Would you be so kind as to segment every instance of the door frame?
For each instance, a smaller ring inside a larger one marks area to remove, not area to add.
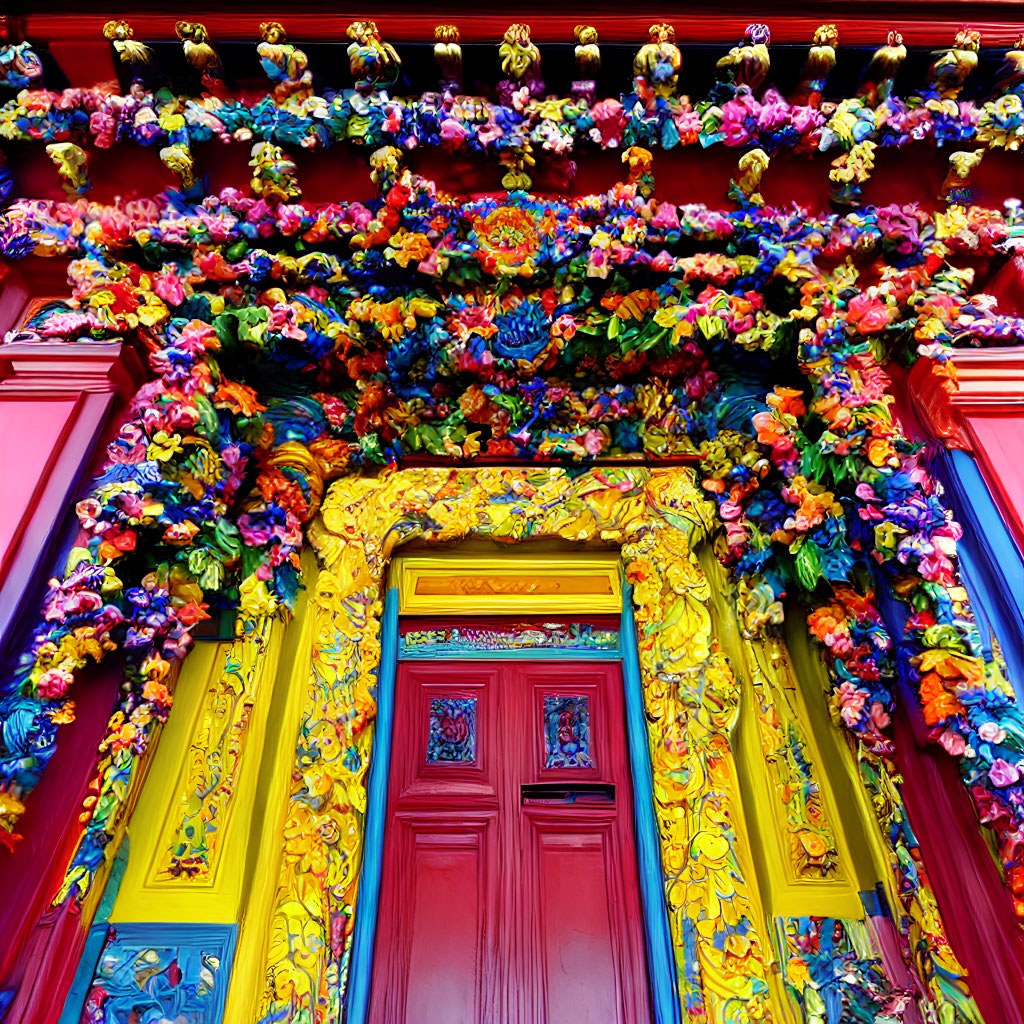
[[[622,582],[618,652],[609,651],[603,660],[621,661],[628,751],[632,782],[634,817],[633,827],[653,1021],[657,1024],[681,1024],[681,1011],[667,906],[665,899],[659,835],[654,809],[653,777],[630,584]],[[381,631],[381,653],[377,683],[377,712],[373,752],[369,772],[364,848],[349,966],[346,1011],[346,1024],[365,1024],[368,1013],[381,886],[399,643],[399,589],[391,585],[386,592]],[[531,660],[552,660],[565,656],[564,652],[538,650],[529,652]]]

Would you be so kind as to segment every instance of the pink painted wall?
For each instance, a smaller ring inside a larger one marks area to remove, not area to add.
[[[42,591],[62,543],[70,538],[73,506],[101,458],[105,436],[142,379],[142,366],[134,350],[125,344],[88,342],[43,344],[14,341],[0,346],[0,648],[9,656],[15,654],[22,620],[34,621]],[[84,675],[71,692],[78,708],[75,722],[59,728],[56,754],[33,795],[21,825],[22,842],[11,852],[0,849],[0,871],[4,895],[0,902],[0,988],[18,988],[18,998],[4,1019],[43,1022],[61,1011],[52,993],[67,991],[85,936],[84,924],[74,910],[49,906],[79,836],[78,812],[95,767],[98,746],[118,690],[120,675],[116,663]],[[27,300],[25,290],[8,280],[0,297],[0,311],[20,322]]]
[[[73,427],[80,400],[78,396],[48,397],[14,396],[4,395],[0,385],[0,465],[2,469],[4,499],[0,506],[0,575],[4,575],[17,552],[20,538],[30,523],[32,512],[39,502],[40,493],[44,491],[68,434]]]

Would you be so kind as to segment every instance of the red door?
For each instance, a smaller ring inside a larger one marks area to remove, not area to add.
[[[372,1024],[635,1024],[650,1020],[641,915],[632,827],[632,803],[620,668],[615,664],[453,662],[399,664],[380,907],[375,947],[370,1016]]]

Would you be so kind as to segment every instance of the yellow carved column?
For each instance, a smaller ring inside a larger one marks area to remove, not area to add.
[[[137,983],[149,950],[180,950],[177,958],[184,967],[186,949],[201,966],[198,977],[185,980],[215,992],[213,1007],[224,1006],[229,1020],[238,983],[263,956],[259,922],[268,916],[258,905],[267,899],[265,882],[268,839],[279,842],[281,812],[286,801],[298,723],[297,680],[305,680],[311,650],[306,595],[301,594],[292,621],[263,617],[241,623],[242,636],[232,641],[198,643],[184,664],[175,692],[175,706],[157,747],[128,829],[130,849],[126,870],[109,919],[118,936],[103,950],[96,980],[110,987],[106,974],[130,963]],[[309,556],[303,561],[307,586],[316,579],[315,559]]]

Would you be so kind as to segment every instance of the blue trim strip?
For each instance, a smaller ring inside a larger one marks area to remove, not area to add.
[[[71,987],[68,992],[58,1024],[79,1024],[87,997],[105,944],[109,925],[106,921],[91,926],[88,932],[86,941]]]
[[[628,741],[631,766],[638,869],[643,906],[648,966],[655,1024],[680,1024],[681,1013],[664,887],[659,834],[654,811],[653,777],[632,602],[632,586],[624,587],[620,632]]]
[[[81,1016],[107,936],[109,916],[112,911],[126,868],[130,850],[129,836],[125,834],[114,860],[101,898],[88,933],[76,972],[66,998],[58,1024],[79,1024]]]
[[[956,518],[964,526],[964,535],[957,545],[964,580],[971,597],[984,644],[988,646],[990,642],[984,631],[990,625],[998,640],[1008,669],[1009,678],[1018,702],[1024,703],[1024,558],[1005,522],[986,481],[972,456],[965,451],[942,452],[937,459],[937,474],[946,488]]]
[[[381,882],[384,835],[387,812],[387,796],[393,723],[398,640],[398,615],[399,605],[397,588],[390,588],[386,594],[381,635],[381,656],[377,682],[377,711],[369,773],[363,861],[359,880],[345,1018],[348,1024],[365,1024],[368,1010]]]

